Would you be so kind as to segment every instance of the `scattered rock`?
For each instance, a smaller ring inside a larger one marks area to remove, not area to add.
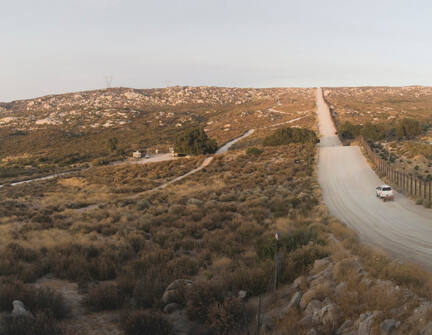
[[[166,305],[163,310],[164,313],[170,314],[177,310],[181,309],[181,305],[180,305],[176,303],[170,303]]]
[[[397,329],[400,325],[400,321],[398,321],[394,319],[387,319],[382,322],[380,326],[381,335],[389,335],[391,334],[393,330]]]

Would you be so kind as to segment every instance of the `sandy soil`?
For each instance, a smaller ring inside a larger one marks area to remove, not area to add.
[[[401,194],[396,193],[394,201],[384,202],[375,197],[375,188],[379,185],[384,184],[373,171],[357,146],[342,146],[335,132],[328,108],[323,99],[321,89],[317,89],[317,111],[321,136],[319,159],[319,182],[322,189],[324,201],[329,209],[330,213],[358,232],[362,241],[368,244],[384,250],[401,259],[415,262],[432,270],[432,210],[423,208]]]

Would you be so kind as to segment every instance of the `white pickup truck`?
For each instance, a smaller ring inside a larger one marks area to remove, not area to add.
[[[376,188],[376,196],[383,200],[384,201],[389,200],[393,200],[394,198],[394,192],[391,186],[385,185],[383,185]]]

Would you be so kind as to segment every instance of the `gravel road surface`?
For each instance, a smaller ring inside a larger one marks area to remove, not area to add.
[[[322,189],[324,201],[332,214],[359,233],[360,239],[365,243],[386,251],[398,258],[415,262],[432,270],[432,210],[417,205],[411,200],[401,194],[396,192],[394,201],[383,202],[376,197],[375,188],[379,185],[384,184],[372,170],[358,146],[343,146],[335,134],[335,129],[327,106],[323,99],[321,89],[317,89],[317,110],[321,140],[319,152],[319,182]]]

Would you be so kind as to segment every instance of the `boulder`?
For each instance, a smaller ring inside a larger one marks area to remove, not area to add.
[[[334,329],[339,322],[339,318],[340,316],[338,307],[334,304],[330,303],[326,305],[319,311],[319,321],[322,325],[327,326],[329,326]]]
[[[322,299],[324,294],[325,297],[329,295],[333,292],[334,288],[334,284],[332,281],[323,279],[320,283],[313,287],[312,287],[305,293],[303,295],[300,302],[300,307],[301,309],[305,309],[308,304],[311,300],[318,299]]]
[[[310,326],[314,324],[318,324],[319,322],[319,314],[318,314],[322,307],[322,305],[321,301],[317,300],[312,300],[307,306],[304,312],[304,317],[298,322],[303,326]]]
[[[174,281],[173,281],[166,289],[162,297],[162,303],[167,304],[175,302],[176,298],[178,297],[179,291],[185,288],[189,288],[192,287],[192,281],[185,279],[178,279]]]
[[[332,282],[333,280],[333,264],[330,264],[329,266],[322,271],[312,276],[308,277],[307,281],[308,281],[310,287],[312,288],[316,286],[321,284],[324,281]]]
[[[12,304],[13,305],[13,309],[11,313],[11,316],[16,317],[25,317],[34,318],[33,314],[26,309],[24,303],[18,300],[14,300]]]
[[[296,278],[292,285],[293,288],[296,289],[302,289],[302,290],[306,289],[307,285],[307,281],[305,276],[298,276],[300,277]]]
[[[297,291],[292,297],[289,303],[281,309],[280,316],[280,318],[282,318],[288,314],[290,310],[294,308],[298,308],[302,296],[302,292],[301,291]]]
[[[383,321],[380,326],[380,331],[381,335],[390,335],[395,329],[399,328],[401,322],[394,319],[387,319]]]
[[[331,261],[329,257],[326,257],[326,258],[315,260],[314,265],[313,263],[312,273],[318,273],[326,269],[331,263]]]
[[[362,314],[361,314],[359,318],[359,322],[358,335],[371,335],[371,331],[373,323],[375,319],[379,313],[377,312],[367,312]]]
[[[336,333],[336,335],[356,335],[356,333],[354,329],[354,325],[352,321],[353,320],[348,319],[339,327]]]
[[[338,284],[335,289],[335,294],[338,298],[342,297],[346,294],[348,287],[347,289],[347,284],[344,282],[342,282]]]

